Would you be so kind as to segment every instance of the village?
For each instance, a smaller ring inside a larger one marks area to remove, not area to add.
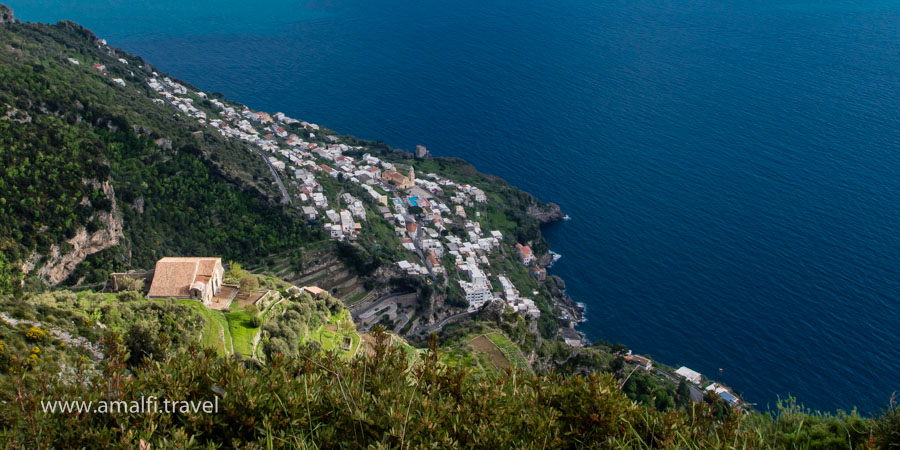
[[[475,312],[491,302],[501,302],[524,316],[536,319],[542,314],[530,295],[537,295],[537,291],[522,294],[506,272],[491,269],[490,256],[504,245],[538,282],[546,280],[546,269],[539,266],[531,248],[523,243],[507,241],[501,231],[483,229],[479,207],[489,201],[485,192],[477,187],[457,182],[433,173],[418,176],[412,166],[402,167],[367,153],[365,148],[341,143],[341,138],[326,131],[315,124],[289,117],[282,113],[271,114],[225,103],[201,91],[192,91],[179,83],[154,73],[148,80],[148,86],[160,95],[154,102],[168,105],[228,138],[245,142],[263,157],[275,176],[284,198],[282,202],[298,209],[310,224],[321,226],[327,236],[336,241],[355,242],[368,229],[390,229],[404,257],[395,263],[398,271],[409,276],[422,277],[433,283],[455,283],[463,293],[469,312]],[[417,158],[431,156],[424,146],[418,145],[415,152]]]

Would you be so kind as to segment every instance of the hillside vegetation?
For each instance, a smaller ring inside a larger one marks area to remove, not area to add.
[[[370,334],[359,331],[338,296],[349,303],[393,291],[414,297],[404,308],[424,319],[437,317],[435,297],[451,312],[467,307],[458,285],[442,277],[397,276],[388,266],[412,253],[402,248],[394,227],[370,210],[366,218],[374,223],[353,243],[332,243],[293,208],[280,205],[281,194],[263,158],[239,140],[227,139],[157,101],[146,80],[156,70],[140,58],[108,47],[89,31],[70,22],[49,25],[0,23],[0,442],[11,448],[171,448],[395,448],[900,448],[900,412],[891,405],[875,416],[808,411],[789,398],[769,413],[733,408],[713,395],[691,402],[688,387],[669,378],[625,362],[625,346],[600,342],[577,349],[562,343],[551,292],[553,281],[538,281],[511,251],[515,242],[531,242],[537,256],[548,252],[534,211],[548,212],[535,198],[456,159],[417,159],[385,145],[343,136],[339,140],[424,173],[433,172],[482,187],[491,201],[469,209],[484,219],[484,228],[503,232],[508,250],[490,256],[489,265],[504,272],[521,291],[534,293],[541,319],[531,321],[498,301],[430,337],[426,332],[409,341],[376,325]],[[253,273],[232,262],[225,280],[240,286],[243,297],[220,311],[186,299],[146,299],[137,287],[117,293],[98,293],[109,272],[150,266],[165,255],[214,255],[251,264]],[[51,401],[139,401],[151,397],[181,401],[213,400],[218,411],[52,413],[41,407]],[[365,195],[339,178],[323,177],[324,193]],[[291,284],[321,286],[315,297]],[[446,233],[467,235],[457,220]],[[191,99],[201,105],[205,99],[192,92]]]
[[[252,152],[213,133],[201,131],[196,124],[153,102],[142,77],[153,68],[140,59],[122,52],[111,56],[101,49],[94,34],[68,21],[56,25],[8,24],[0,27],[0,209],[0,289],[14,289],[21,275],[17,267],[29,261],[40,267],[57,244],[62,255],[74,249],[65,242],[82,230],[92,233],[109,226],[97,220],[97,213],[116,207],[124,223],[122,241],[92,254],[71,274],[72,280],[102,281],[110,271],[131,267],[151,267],[158,257],[173,254],[212,254],[245,259],[262,256],[320,237],[315,231],[272,204],[273,179],[261,158]],[[105,182],[111,185],[115,195],[108,195],[100,188]],[[91,67],[95,63],[103,63],[106,75]],[[110,82],[113,77],[122,77],[126,87]]]
[[[400,346],[388,346],[386,334],[378,333],[371,357],[345,358],[317,346],[303,345],[293,357],[276,356],[266,365],[251,364],[236,358],[222,359],[212,350],[193,346],[170,354],[155,364],[144,363],[128,371],[126,346],[112,332],[103,337],[105,358],[101,372],[87,371],[77,362],[71,373],[75,383],[60,381],[53,370],[46,370],[40,364],[28,369],[20,356],[13,356],[7,366],[12,372],[0,407],[0,439],[15,447],[136,447],[143,441],[157,447],[204,447],[218,445],[245,447],[408,447],[531,448],[536,447],[627,448],[887,448],[896,443],[897,412],[888,412],[879,422],[846,413],[835,416],[810,413],[791,403],[781,405],[775,415],[745,414],[725,409],[715,402],[693,404],[687,409],[662,413],[636,405],[622,393],[611,375],[566,376],[558,374],[534,375],[526,371],[508,372],[498,378],[476,377],[440,362],[439,350],[433,347],[423,358],[410,360]],[[137,401],[150,395],[181,400],[218,400],[218,412],[83,414],[43,413],[40,403],[52,400]]]

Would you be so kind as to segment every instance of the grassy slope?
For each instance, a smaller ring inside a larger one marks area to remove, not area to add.
[[[315,329],[310,331],[305,339],[314,340],[320,342],[325,350],[333,350],[345,356],[352,356],[356,354],[361,340],[360,335],[356,331],[348,310],[344,309],[338,314],[333,314],[329,316],[328,320]],[[342,348],[343,339],[348,336],[351,340],[351,345],[346,349]]]
[[[223,314],[227,321],[227,325],[233,342],[233,349],[234,353],[250,357],[252,349],[252,341],[259,332],[259,328],[251,326],[252,315],[244,311],[231,311]]]
[[[532,370],[518,346],[517,346],[507,338],[504,334],[498,332],[496,333],[490,333],[486,335],[502,352],[512,367],[528,371]]]

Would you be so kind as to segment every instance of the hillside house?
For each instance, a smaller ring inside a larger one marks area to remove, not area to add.
[[[695,371],[684,366],[682,366],[674,372],[683,378],[687,381],[693,384],[699,384],[703,375]]]
[[[517,243],[516,246],[518,255],[519,255],[521,260],[524,265],[528,265],[534,261],[534,256],[532,250],[529,246],[525,246]]]
[[[156,264],[152,282],[148,294],[148,298],[166,298],[171,297],[198,300],[208,307],[212,305],[213,298],[220,293],[223,285],[224,269],[220,258],[206,257],[166,257],[159,260]]]

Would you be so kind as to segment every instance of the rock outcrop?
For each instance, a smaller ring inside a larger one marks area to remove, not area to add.
[[[544,205],[530,205],[527,210],[528,215],[532,216],[542,223],[547,223],[561,220],[566,217],[562,212],[558,204],[554,203],[548,203]]]
[[[549,287],[553,302],[561,309],[568,312],[570,322],[576,323],[582,321],[584,310],[583,306],[574,301],[566,292],[566,288],[565,281],[560,277],[552,274],[549,278]]]
[[[421,145],[417,145],[415,151],[415,158],[418,159],[428,159],[432,158],[430,153],[425,146]]]
[[[5,5],[0,4],[0,25],[11,23],[15,23],[14,15],[12,9]]]
[[[58,244],[52,245],[48,254],[43,258],[39,255],[34,255],[26,265],[26,272],[30,271],[37,265],[37,261],[43,259],[37,273],[42,280],[49,285],[56,285],[69,277],[78,265],[88,256],[118,244],[123,237],[123,221],[116,202],[114,188],[107,182],[88,182],[94,183],[95,187],[102,190],[111,203],[110,211],[97,211],[90,219],[96,218],[102,226],[102,228],[90,234],[85,227],[81,227],[73,238],[66,241],[71,250],[63,251]]]

